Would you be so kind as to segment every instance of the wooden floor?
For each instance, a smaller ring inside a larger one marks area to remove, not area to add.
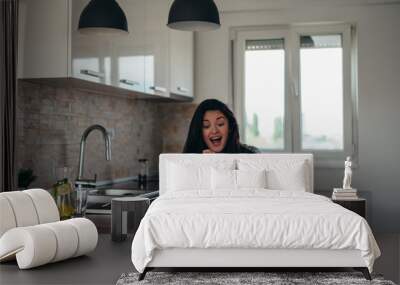
[[[86,284],[115,284],[119,277],[122,273],[135,271],[130,259],[130,250],[132,238],[120,243],[112,242],[109,234],[103,234],[99,236],[99,242],[96,250],[87,256],[80,257],[28,270],[19,270],[15,262],[9,262],[0,265],[0,285],[26,284],[77,284],[81,285]],[[382,251],[382,257],[377,260],[375,266],[375,272],[384,274],[385,278],[393,281],[399,284],[400,270],[400,235],[376,235],[377,241]]]

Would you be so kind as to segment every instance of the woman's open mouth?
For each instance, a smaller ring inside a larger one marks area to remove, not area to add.
[[[209,139],[213,146],[218,147],[221,145],[222,141],[222,136],[212,136],[214,137],[210,137]]]

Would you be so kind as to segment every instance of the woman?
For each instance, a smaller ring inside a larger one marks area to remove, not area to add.
[[[202,102],[197,108],[191,121],[187,139],[182,153],[255,153],[259,151],[254,147],[245,145],[240,143],[238,125],[236,120],[232,112],[225,104],[218,100],[214,99],[209,99]]]

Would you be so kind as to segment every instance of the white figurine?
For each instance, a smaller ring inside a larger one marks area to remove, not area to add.
[[[352,189],[351,185],[352,175],[352,170],[351,168],[352,164],[351,157],[347,157],[344,165],[345,165],[344,175],[343,184],[343,189]]]

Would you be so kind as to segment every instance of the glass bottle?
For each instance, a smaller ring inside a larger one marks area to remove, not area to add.
[[[75,192],[72,185],[68,180],[68,167],[63,167],[65,168],[60,168],[56,169],[56,176],[57,182],[53,186],[54,193],[56,202],[60,215],[60,219],[63,220],[72,218],[75,212],[74,202],[74,198]]]
[[[138,160],[139,162],[139,166],[138,183],[139,188],[142,189],[146,188],[147,184],[148,174],[148,159],[144,158],[142,158]]]

